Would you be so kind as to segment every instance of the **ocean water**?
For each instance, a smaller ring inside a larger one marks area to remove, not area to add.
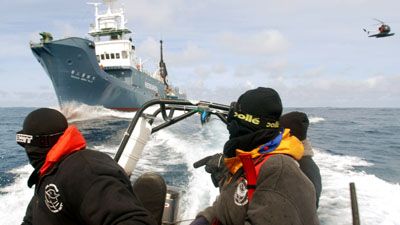
[[[361,220],[361,224],[382,224],[389,225],[400,224],[400,167],[398,162],[400,158],[400,109],[380,108],[375,109],[355,108],[292,108],[285,111],[299,110],[308,113],[311,123],[308,135],[315,152],[314,158],[321,171],[323,188],[318,213],[321,223],[325,225],[352,225],[349,186],[349,182],[355,182]],[[153,134],[145,149],[132,178],[134,179],[143,172],[155,171],[164,176],[168,185],[181,191],[179,218],[183,220],[194,218],[197,212],[212,203],[219,191],[213,186],[209,176],[203,169],[194,169],[191,164],[201,158],[220,151],[228,137],[227,131],[223,123],[216,118],[202,127],[199,117],[192,117],[184,121]],[[32,170],[23,149],[15,143],[15,132],[21,129],[23,118],[35,108],[0,108],[0,225],[20,224],[27,205],[34,192],[25,185]],[[84,135],[90,148],[114,155],[134,113],[117,112],[99,107],[92,107],[80,105],[75,105],[63,111],[69,122],[77,125]]]

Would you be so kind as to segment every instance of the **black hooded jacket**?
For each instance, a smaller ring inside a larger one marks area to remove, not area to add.
[[[137,196],[133,193],[131,184],[124,170],[110,157],[106,154],[97,151],[89,150],[81,150],[67,156],[55,165],[44,175],[36,182],[35,193],[28,207],[22,224],[25,225],[63,225],[86,224],[101,225],[120,224],[151,225],[156,224],[155,220],[143,206]]]

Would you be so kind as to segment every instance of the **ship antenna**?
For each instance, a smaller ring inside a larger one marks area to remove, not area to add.
[[[90,25],[92,26],[90,27],[95,26],[93,27],[95,32],[96,32],[100,29],[99,26],[98,20],[99,12],[98,6],[102,4],[101,3],[93,2],[89,2],[86,4],[93,5],[95,8],[95,23],[94,25]]]
[[[166,78],[168,74],[167,75],[167,70],[166,65],[163,60],[163,42],[164,41],[160,40],[160,61],[159,63],[160,75],[163,79],[164,83],[167,87],[168,90],[169,87],[166,81]]]
[[[98,6],[102,4],[101,3],[93,2],[89,2],[86,4],[93,5],[94,5],[95,9],[95,16],[98,16]]]
[[[106,5],[108,6],[107,13],[113,13],[116,0],[103,0]]]

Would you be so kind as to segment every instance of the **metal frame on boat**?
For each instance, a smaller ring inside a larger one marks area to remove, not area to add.
[[[128,128],[124,135],[114,159],[123,167],[127,174],[132,174],[136,166],[137,162],[141,157],[142,152],[151,134],[192,116],[196,114],[200,114],[200,120],[202,124],[207,122],[212,114],[216,116],[226,124],[230,106],[203,101],[195,101],[168,99],[155,99],[147,102],[137,111]],[[166,195],[164,210],[162,218],[162,224],[177,224],[184,221],[177,221],[178,211],[179,192],[176,188],[168,187]],[[155,118],[161,118],[161,122]]]
[[[143,105],[141,109],[137,111],[128,128],[124,135],[124,136],[117,152],[114,159],[118,162],[135,127],[138,122],[140,117],[144,117],[151,124],[153,124],[155,118],[161,113],[164,122],[152,128],[151,133],[154,133],[173,124],[189,117],[197,113],[207,114],[207,118],[211,115],[215,115],[219,118],[225,123],[227,123],[226,118],[229,111],[229,106],[221,104],[202,101],[193,102],[188,100],[157,99],[149,101]],[[145,112],[148,108],[157,105],[160,107],[151,114],[146,114]],[[185,113],[178,116],[174,116],[175,111],[180,111]]]

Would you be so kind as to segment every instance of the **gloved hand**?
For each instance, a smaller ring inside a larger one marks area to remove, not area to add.
[[[220,180],[224,177],[224,173],[225,173],[227,169],[224,163],[224,157],[222,153],[219,153],[214,155],[208,156],[198,161],[193,164],[194,168],[198,168],[202,166],[206,166],[205,167],[206,172],[210,173],[212,181],[215,187],[219,187]]]
[[[189,224],[191,225],[210,225],[210,224],[206,219],[205,217],[201,216],[198,217],[193,221]]]

